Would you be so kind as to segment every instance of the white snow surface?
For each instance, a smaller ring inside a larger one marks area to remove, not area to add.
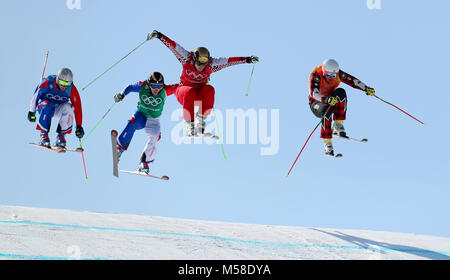
[[[283,260],[287,259],[302,260],[363,260],[372,259],[377,260],[450,259],[450,238],[437,237],[412,234],[362,230],[355,230],[278,226],[192,220],[139,215],[105,213],[9,206],[0,206],[0,259],[61,260],[71,259],[118,260],[128,259],[165,260]]]

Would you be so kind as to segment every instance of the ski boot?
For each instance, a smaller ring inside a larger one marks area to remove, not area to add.
[[[343,125],[343,120],[336,120],[334,121],[333,130],[333,135],[335,135],[341,137],[347,137],[345,129]]]
[[[43,132],[43,130],[40,135],[41,136],[39,144],[42,146],[49,148],[51,148],[50,140],[47,132]]]
[[[203,135],[205,130],[206,122],[205,123],[206,118],[208,117],[197,112],[196,116],[195,125],[195,131],[197,135]]]
[[[138,170],[140,172],[147,173],[148,175],[149,171],[149,167],[148,163],[149,162],[144,161],[140,162],[140,164]]]
[[[124,151],[124,148],[119,144],[117,144],[118,159],[119,162],[121,156]]]
[[[186,136],[189,137],[193,137],[197,135],[196,132],[195,125],[194,121],[187,121],[185,122],[186,126]]]
[[[334,157],[334,151],[331,139],[327,138],[325,139],[323,139],[325,151],[325,155],[327,156],[331,156]]]
[[[65,136],[66,135],[58,133],[60,134],[57,135],[57,140],[55,144],[56,147],[64,149],[66,148],[66,141]]]

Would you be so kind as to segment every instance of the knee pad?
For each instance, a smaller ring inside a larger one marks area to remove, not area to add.
[[[334,97],[338,98],[339,102],[341,102],[345,100],[346,98],[346,91],[342,88],[338,88],[334,91],[333,96],[336,96]]]

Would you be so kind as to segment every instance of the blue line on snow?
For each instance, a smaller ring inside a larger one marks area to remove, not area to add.
[[[260,245],[282,247],[288,248],[289,247],[318,248],[347,249],[377,251],[392,251],[410,253],[418,253],[441,254],[450,256],[450,252],[440,252],[427,250],[417,249],[386,248],[376,247],[378,248],[371,247],[353,246],[318,244],[309,244],[287,243],[272,242],[247,240],[208,235],[203,235],[183,233],[169,232],[149,230],[114,228],[90,226],[86,226],[65,224],[58,224],[42,222],[24,221],[0,221],[0,223],[21,224],[47,226],[81,229],[110,231],[129,232],[146,233],[150,234],[169,235],[199,238],[219,240],[223,241],[255,245]],[[36,257],[26,256],[29,258],[42,258],[40,257]],[[56,259],[54,258],[41,257],[45,259]],[[0,257],[5,255],[0,253]],[[64,260],[69,258],[60,258]]]
[[[78,259],[78,258],[62,257],[58,257],[38,256],[25,255],[11,254],[6,254],[0,253],[0,257],[3,257],[15,259],[40,260],[105,260],[107,259],[99,258],[86,259],[82,258]]]

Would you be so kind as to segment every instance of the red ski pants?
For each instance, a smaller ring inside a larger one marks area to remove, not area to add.
[[[332,138],[332,119],[337,120],[346,120],[347,102],[347,98],[345,90],[341,88],[337,88],[332,95],[338,99],[338,103],[327,111],[330,105],[326,104],[327,103],[315,102],[311,103],[310,106],[311,110],[316,117],[321,118],[323,117],[322,121],[321,128],[320,138],[325,138],[329,139]],[[325,111],[327,113],[324,117]]]
[[[213,86],[209,85],[206,85],[199,88],[195,88],[190,86],[180,86],[176,88],[175,95],[178,101],[183,107],[183,119],[187,121],[194,121],[194,107],[199,105],[199,111],[202,115],[207,116],[211,111],[214,105],[214,100],[215,90]]]

